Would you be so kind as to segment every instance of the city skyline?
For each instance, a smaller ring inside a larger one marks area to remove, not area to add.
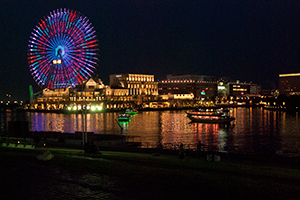
[[[234,2],[224,1],[162,1],[156,2],[146,1],[53,1],[25,2],[18,0],[12,2],[4,0],[1,4],[3,10],[0,14],[2,29],[0,38],[1,44],[1,61],[0,98],[5,99],[8,92],[13,99],[24,100],[29,98],[29,85],[33,86],[35,91],[39,90],[29,71],[27,56],[27,48],[30,34],[41,19],[55,9],[64,8],[76,10],[87,16],[94,27],[99,41],[100,57],[96,73],[101,78],[105,84],[108,84],[109,75],[121,73],[154,74],[156,80],[164,80],[167,74],[187,74],[204,75],[218,77],[226,77],[259,84],[264,88],[278,88],[278,75],[282,73],[298,73],[300,61],[300,29],[299,14],[300,2],[296,1],[285,2],[281,1]]]

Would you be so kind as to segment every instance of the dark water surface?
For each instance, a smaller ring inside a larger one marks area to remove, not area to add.
[[[177,148],[180,143],[184,144],[185,148],[195,149],[199,139],[207,149],[212,149],[222,151],[233,151],[249,153],[265,153],[276,152],[276,150],[282,150],[289,153],[298,153],[300,149],[300,131],[299,114],[289,115],[284,112],[280,112],[265,110],[261,108],[234,108],[230,110],[230,115],[236,118],[231,127],[216,124],[191,123],[184,111],[142,111],[137,115],[133,116],[130,123],[121,123],[122,131],[117,122],[118,113],[97,113],[87,114],[87,131],[97,134],[123,134],[129,136],[137,136],[135,140],[141,142],[143,148],[150,147],[155,148],[160,143],[165,148]],[[5,116],[0,118],[2,126],[5,121],[14,120],[30,120],[30,129],[33,131],[54,131],[74,133],[76,131],[82,131],[82,114],[70,114],[40,113],[34,112],[32,113],[16,113],[18,114],[9,113]]]

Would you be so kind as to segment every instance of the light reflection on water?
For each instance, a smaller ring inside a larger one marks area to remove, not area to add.
[[[166,148],[177,148],[180,143],[184,144],[186,148],[195,148],[199,140],[205,145],[208,150],[222,150],[245,152],[274,152],[280,149],[292,152],[300,152],[300,128],[298,114],[294,115],[289,115],[283,112],[268,111],[261,108],[235,108],[230,110],[230,115],[237,119],[233,122],[234,128],[222,125],[214,124],[190,123],[190,121],[186,116],[185,111],[147,111],[141,112],[131,118],[131,122],[118,125],[117,120],[118,113],[99,113],[87,114],[87,131],[97,134],[123,134],[129,136],[138,136],[137,140],[142,142],[142,147],[156,147],[160,143]],[[76,131],[82,132],[82,114],[69,114],[69,115],[50,113],[27,113],[27,117],[31,120],[31,131],[54,131],[74,133]]]

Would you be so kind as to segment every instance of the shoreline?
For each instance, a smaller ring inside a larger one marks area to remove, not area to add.
[[[228,160],[238,160],[245,161],[250,160],[254,161],[275,163],[282,164],[286,163],[289,164],[294,164],[298,166],[300,165],[300,155],[296,154],[286,153],[282,152],[278,153],[276,152],[272,153],[268,152],[256,153],[246,153],[226,151],[209,150],[209,147],[201,149],[203,150],[199,151],[195,149],[184,149],[185,156],[192,158],[212,156],[220,156],[221,160],[225,159]],[[98,148],[100,152],[103,151],[121,152],[134,153],[150,154],[158,156],[161,155],[166,155],[177,156],[179,152],[179,149],[155,148],[141,148],[138,144],[126,142],[126,137],[121,135],[99,135],[102,139],[97,141],[93,141],[93,143]],[[74,149],[84,151],[85,147],[80,139],[76,140],[78,142],[69,143],[65,143],[65,141],[58,138],[55,139],[51,138],[40,138],[40,142],[36,143],[34,137],[31,138],[33,148],[29,149],[35,150],[37,149],[42,150],[42,149],[46,150],[50,148],[67,149]],[[5,140],[5,136],[2,136],[0,148],[17,149],[26,149],[25,144],[23,143],[29,144],[29,142],[22,142],[21,138],[16,138],[14,142],[6,143]],[[91,146],[89,142],[87,146],[88,148]],[[17,144],[19,140],[21,143]]]
[[[5,110],[1,110],[1,112],[10,112],[14,111],[19,112],[31,112],[50,113],[69,114],[82,114],[82,110],[45,110],[31,109],[15,108],[17,109],[9,110],[10,111]],[[163,108],[138,108],[136,109],[140,112],[147,111],[175,111],[196,109],[199,107],[167,107]],[[236,108],[240,107],[255,108],[265,108],[259,105],[216,105],[225,108]],[[87,113],[107,113],[124,111],[127,108],[120,108],[118,109],[104,109],[100,111],[95,111],[87,110]]]
[[[11,112],[28,112],[47,113],[68,114],[82,114],[82,110],[66,110],[68,109],[62,110],[43,110],[33,109],[15,108],[11,109],[7,108],[0,108],[0,113]],[[224,104],[220,105],[216,105],[225,108],[237,108],[241,107],[252,108],[261,108],[265,110],[281,112],[285,112],[289,114],[294,114],[298,112],[300,112],[300,108],[296,109],[291,109],[273,106],[274,107],[270,107],[259,105],[227,105]],[[167,107],[165,108],[140,108],[136,109],[140,112],[147,111],[173,111],[188,110],[197,109],[197,107]],[[124,111],[127,108],[120,108],[116,109],[104,109],[100,111],[95,111],[87,110],[88,115],[89,114],[94,113],[108,113]]]

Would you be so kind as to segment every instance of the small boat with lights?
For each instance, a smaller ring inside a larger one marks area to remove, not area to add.
[[[229,116],[229,110],[219,107],[201,107],[197,110],[188,112],[186,112],[187,116],[192,122],[207,123],[217,123],[224,124],[229,123],[236,119],[233,117]]]
[[[130,114],[126,113],[119,113],[118,118],[118,122],[130,122],[131,116]]]
[[[127,114],[134,115],[138,114],[138,110],[136,109],[126,109],[125,113]]]

